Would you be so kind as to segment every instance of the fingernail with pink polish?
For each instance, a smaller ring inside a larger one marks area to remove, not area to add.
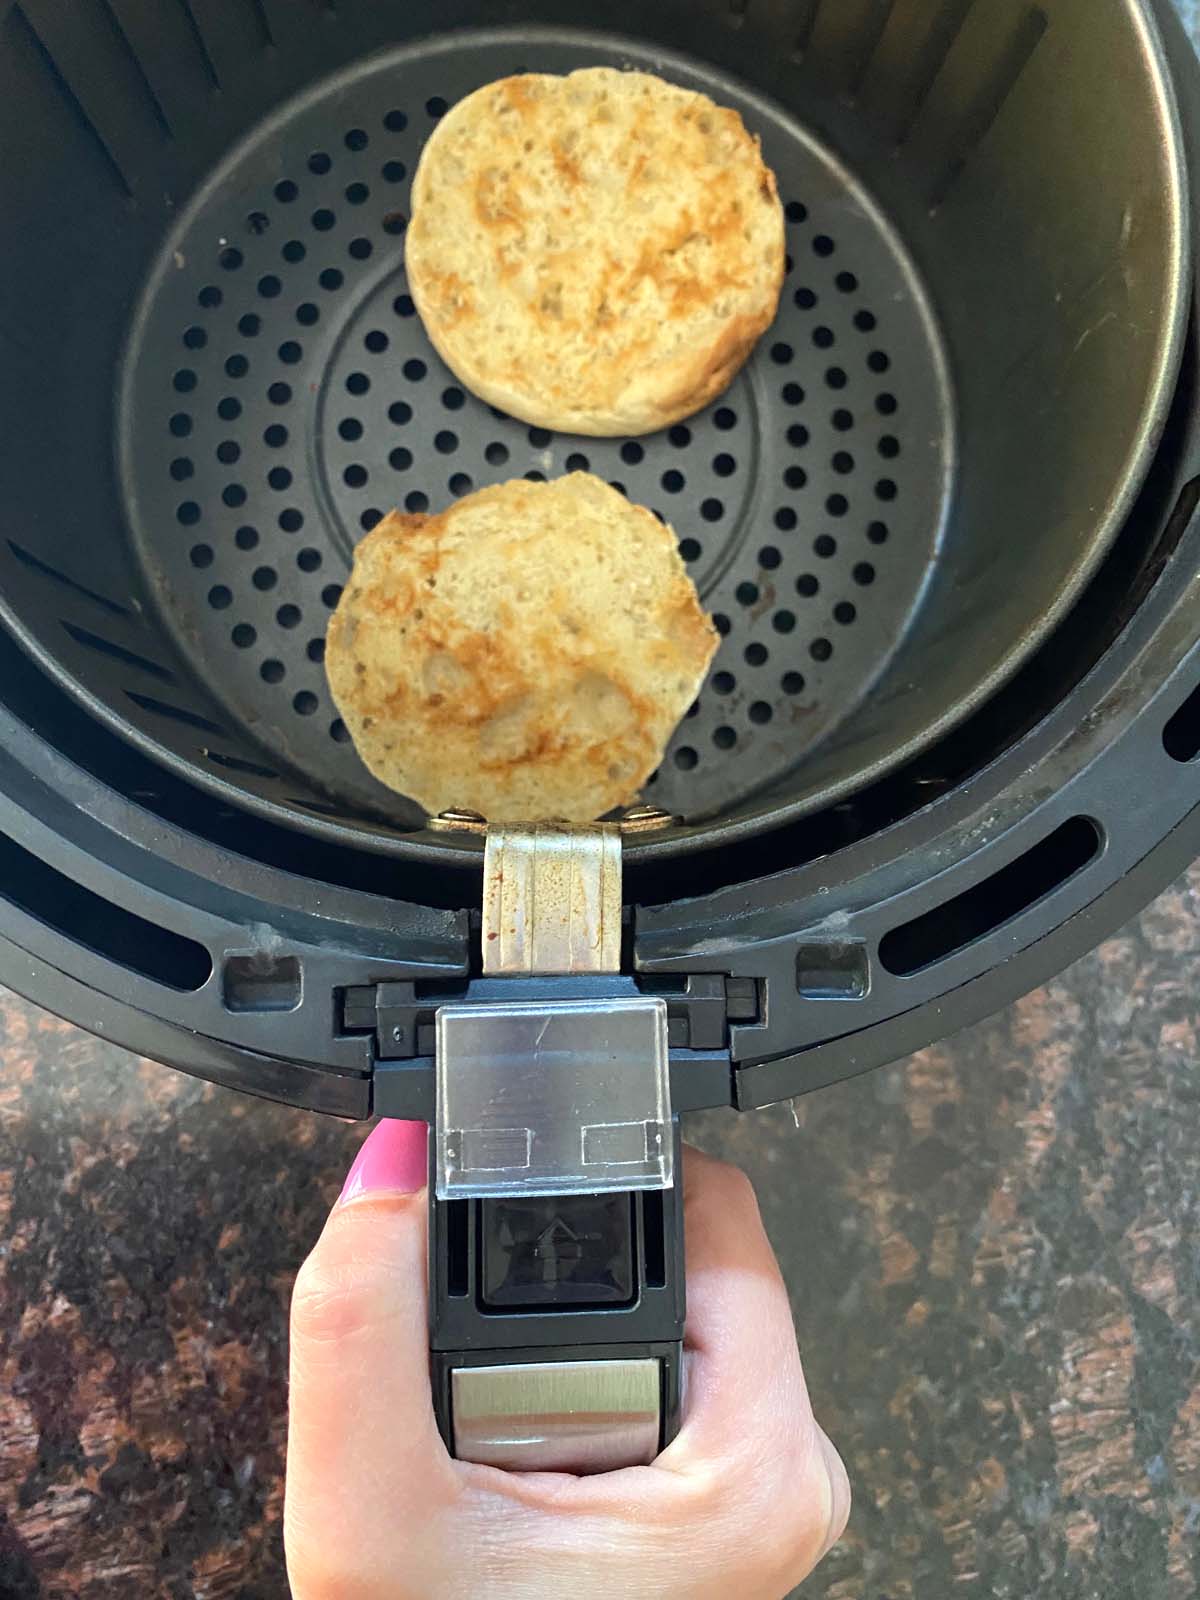
[[[386,1192],[408,1194],[417,1192],[427,1181],[427,1152],[428,1126],[425,1122],[384,1119],[372,1131],[360,1148],[347,1176],[338,1203],[342,1205],[374,1193]]]

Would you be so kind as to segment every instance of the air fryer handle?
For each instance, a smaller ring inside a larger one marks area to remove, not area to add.
[[[430,1185],[430,1309],[431,1375],[438,1425],[452,1455],[512,1470],[601,1471],[650,1462],[675,1435],[679,1424],[685,1303],[681,1198],[677,1190],[440,1201]]]

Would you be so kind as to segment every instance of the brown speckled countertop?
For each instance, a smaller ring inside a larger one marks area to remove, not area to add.
[[[946,1044],[801,1104],[798,1131],[788,1110],[697,1118],[691,1136],[750,1169],[786,1270],[818,1408],[850,1465],[858,1499],[849,1536],[804,1594],[835,1600],[937,1600],[958,1595],[1065,1600],[1188,1600],[1200,1591],[1200,1077],[1197,1072],[1200,868],[1128,929],[1051,986]],[[4,995],[0,1032],[0,1598],[280,1600],[287,1594],[279,1539],[285,1428],[285,1310],[292,1277],[337,1191],[362,1130],[220,1092],[141,1061]]]

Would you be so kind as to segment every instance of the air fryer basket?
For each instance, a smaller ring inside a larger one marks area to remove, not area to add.
[[[1188,170],[1200,159],[1200,78],[1167,0],[594,0],[584,30],[570,0],[0,0],[0,202],[10,245],[0,270],[0,980],[131,1047],[217,1080],[345,1116],[431,1113],[430,1008],[467,994],[478,958],[479,839],[437,831],[363,772],[330,703],[321,660],[325,628],[358,538],[390,506],[436,506],[491,480],[588,466],[668,518],[726,639],[710,680],[646,795],[678,823],[626,837],[625,978],[668,1000],[676,1107],[761,1105],[894,1059],[1033,986],[1117,926],[1200,850],[1200,356]],[[598,62],[646,66],[740,108],[781,178],[791,256],[780,319],[728,394],[684,426],[647,439],[596,441],[532,432],[464,394],[425,342],[403,279],[408,187],[424,139],[449,101],[503,72]]]
[[[358,540],[394,504],[417,510],[520,473],[550,476],[585,464],[667,518],[726,640],[709,684],[677,736],[647,798],[700,827],[675,841],[690,846],[731,822],[758,828],[861,789],[977,708],[1055,626],[1106,552],[1147,469],[1179,365],[1187,246],[1178,126],[1154,28],[1136,0],[775,4],[596,8],[597,33],[562,25],[567,8],[542,1],[509,26],[505,6],[398,7],[273,0],[23,0],[7,9],[0,38],[0,139],[5,225],[19,243],[0,284],[7,537],[0,546],[4,614],[17,636],[94,714],[195,781],[310,828],[323,820],[423,848],[422,817],[367,776],[334,712],[322,672],[323,634]],[[789,266],[780,318],[730,392],[688,424],[646,440],[585,441],[526,428],[465,394],[429,347],[405,289],[404,239],[410,179],[424,140],[447,104],[501,73],[599,62],[655,69],[738,107],[762,140],[788,209]]]

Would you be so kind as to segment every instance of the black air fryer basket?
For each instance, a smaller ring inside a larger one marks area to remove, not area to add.
[[[1197,67],[1165,0],[601,0],[589,7],[545,0],[0,0],[0,203],[8,244],[0,276],[3,526],[0,530],[0,977],[24,993],[134,1048],[228,1085],[351,1117],[431,1111],[433,1013],[467,991],[478,963],[481,839],[434,828],[365,773],[333,708],[323,674],[324,633],[358,539],[393,507],[434,510],[486,483],[588,468],[666,516],[724,640],[711,677],[645,796],[665,817],[625,837],[625,973],[635,989],[667,998],[678,1106],[757,1106],[822,1085],[910,1051],[1042,981],[1133,912],[1200,850],[1200,531],[1190,173],[1197,146]],[[403,258],[410,181],[425,138],[451,102],[502,74],[600,64],[648,68],[739,109],[780,179],[790,254],[780,317],[729,392],[689,422],[644,440],[584,440],[527,428],[465,393],[429,347],[407,291]]]

